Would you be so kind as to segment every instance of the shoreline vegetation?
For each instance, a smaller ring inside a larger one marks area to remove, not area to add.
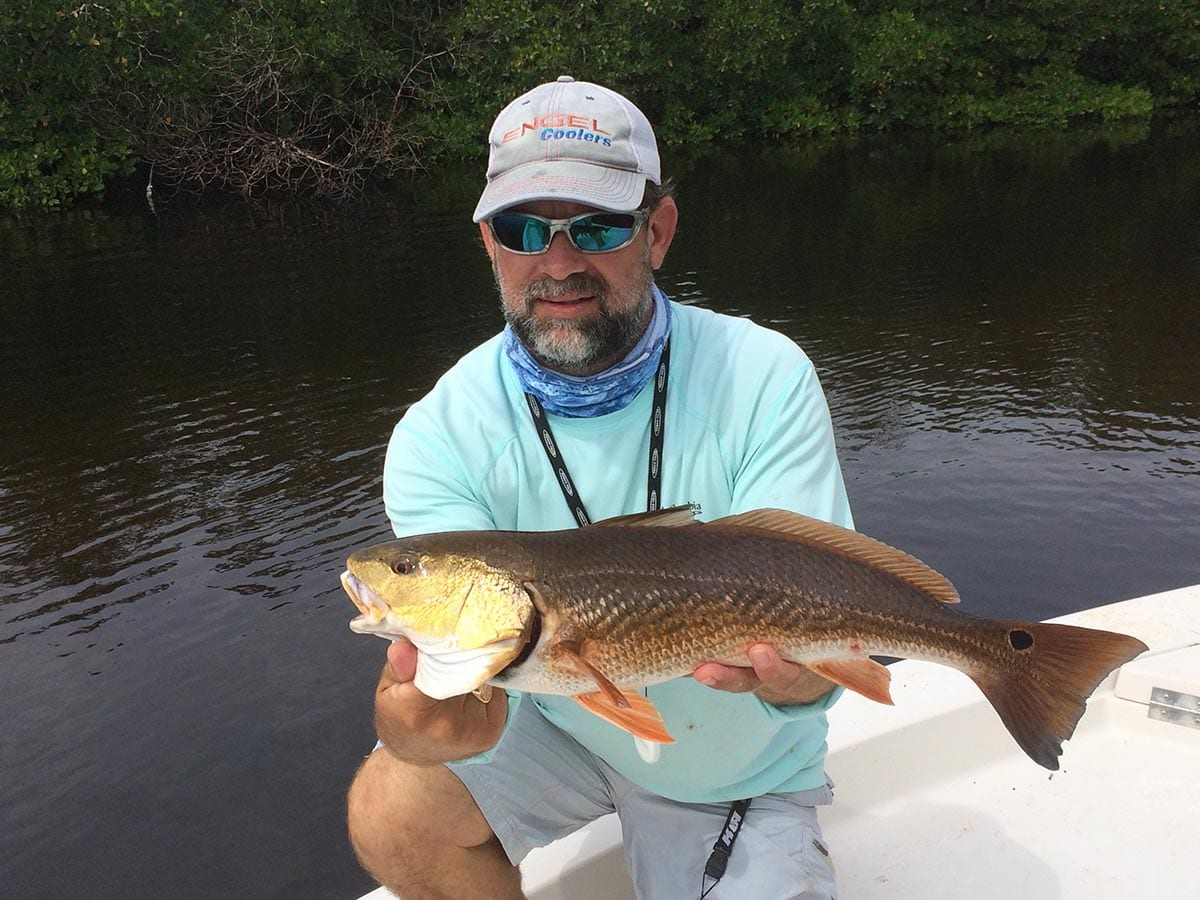
[[[439,162],[481,156],[493,114],[516,93],[562,74],[602,82],[630,96],[652,119],[665,150],[717,144],[794,146],[814,137],[866,134],[898,129],[966,134],[1002,130],[1060,130],[1077,126],[1145,125],[1161,110],[1194,112],[1200,99],[1200,6],[1193,0],[956,0],[863,0],[174,0],[104,0],[94,3],[6,0],[0,10],[0,208],[54,207],[103,190],[139,169],[150,185],[262,195],[345,197]]]

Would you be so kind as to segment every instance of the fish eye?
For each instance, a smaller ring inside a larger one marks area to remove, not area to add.
[[[416,571],[416,565],[410,558],[401,558],[392,563],[392,570],[399,575],[407,575]]]

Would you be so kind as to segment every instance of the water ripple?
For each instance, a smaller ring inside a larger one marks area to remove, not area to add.
[[[0,715],[7,741],[0,785],[0,856],[12,896],[132,896],[170,871],[172,896],[355,896],[367,886],[344,839],[344,787],[372,741],[370,704],[383,647],[347,631],[352,609],[337,583],[346,552],[389,535],[379,496],[379,474],[391,425],[449,364],[500,326],[491,275],[469,222],[479,178],[477,172],[426,185],[428,206],[360,209],[338,223],[321,210],[232,206],[207,212],[83,209],[1,226],[0,404],[8,426],[0,450],[0,662],[9,691],[0,691]],[[1194,231],[1200,167],[1193,133],[1121,154],[1098,146],[1081,158],[1043,144],[995,153],[886,138],[879,152],[725,157],[680,174],[681,224],[660,281],[675,298],[776,324],[810,353],[828,395],[857,524],[942,568],[975,613],[1037,617],[1200,580],[1200,373],[1190,332],[1200,271]]]

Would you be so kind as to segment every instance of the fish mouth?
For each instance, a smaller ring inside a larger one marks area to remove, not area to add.
[[[390,607],[363,581],[347,570],[341,574],[341,583],[345,591],[361,614],[350,622],[350,628],[354,631],[362,633],[378,633],[378,627],[390,611]]]

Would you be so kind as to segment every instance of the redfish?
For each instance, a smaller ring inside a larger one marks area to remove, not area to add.
[[[891,704],[888,670],[871,656],[920,659],[955,667],[975,681],[1020,747],[1037,763],[1052,770],[1085,710],[1086,699],[1110,672],[1147,649],[1141,641],[1127,635],[1065,625],[974,617],[957,609],[958,594],[948,579],[909,555],[848,529],[784,511],[758,510],[699,524],[688,507],[612,519],[582,528],[549,532],[448,532],[394,540],[352,553],[341,582],[362,614],[350,622],[353,631],[411,640],[420,651],[414,686],[433,699],[460,695],[489,684],[527,692],[571,695],[584,707],[648,743],[673,743],[653,703],[637,689],[688,675],[705,660],[747,667],[747,649],[758,641],[772,644],[782,657],[872,699]]]

